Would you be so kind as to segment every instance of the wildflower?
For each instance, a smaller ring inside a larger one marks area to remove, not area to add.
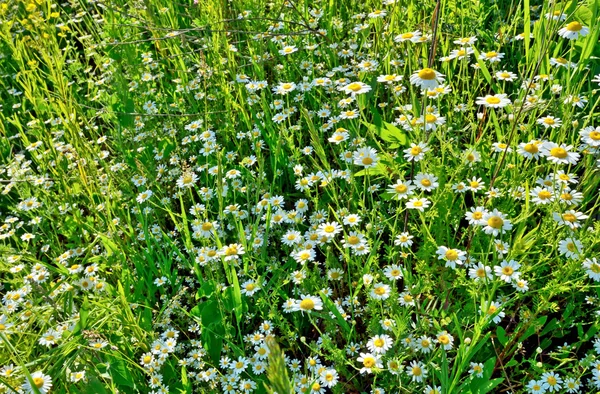
[[[424,126],[426,130],[436,130],[438,126],[445,124],[447,118],[440,116],[440,113],[431,112],[433,113],[427,113],[425,114],[417,120],[417,124],[425,125]]]
[[[471,180],[467,181],[467,189],[475,193],[480,190],[483,190],[485,187],[485,183],[481,180],[483,179],[479,178],[473,177]]]
[[[503,57],[504,57],[504,53],[494,51],[491,51],[487,52],[482,52],[479,57],[479,59],[484,60],[486,60],[492,63],[500,62]]]
[[[444,75],[430,68],[425,68],[418,71],[411,75],[410,80],[411,84],[418,86],[423,89],[428,89],[435,88],[445,80]]]
[[[253,296],[259,289],[260,291],[260,286],[253,280],[248,280],[240,285],[241,291],[241,293],[249,297]]]
[[[571,40],[577,39],[581,36],[586,36],[589,32],[589,28],[584,26],[580,22],[574,21],[569,23],[558,31],[558,34],[562,37]]]
[[[342,229],[340,224],[336,222],[328,222],[320,224],[317,231],[318,231],[319,236],[328,238],[329,239],[333,238],[336,235],[341,232]]]
[[[440,345],[443,349],[448,350],[452,349],[454,339],[452,335],[451,335],[446,331],[442,331],[437,334],[436,338],[436,342],[440,344]]]
[[[546,390],[543,386],[543,381],[540,381],[532,380],[527,384],[527,388],[530,394],[542,394],[546,392]]]
[[[415,238],[407,232],[403,232],[397,236],[394,242],[395,245],[403,247],[410,247],[413,243],[412,239]]]
[[[477,363],[471,362],[470,365],[469,373],[472,375],[474,375],[479,378],[480,378],[483,376],[483,372],[484,366],[482,363]]]
[[[388,335],[384,334],[382,335],[376,335],[370,339],[367,343],[367,347],[372,353],[379,354],[383,354],[387,352],[391,347],[393,343],[392,338]]]
[[[378,356],[370,353],[360,353],[360,357],[357,358],[357,362],[362,363],[363,367],[359,370],[361,374],[368,373],[372,373],[373,368],[383,368],[381,361]]]
[[[393,280],[402,279],[403,275],[401,267],[395,264],[394,264],[387,266],[384,270],[384,274],[388,279]]]
[[[415,176],[414,185],[415,183],[416,187],[424,191],[431,191],[438,187],[439,183],[437,182],[438,178],[431,174],[424,173],[420,173]]]
[[[600,126],[595,128],[592,126],[588,126],[579,132],[581,139],[583,143],[595,148],[600,147]]]
[[[488,306],[484,304],[482,306],[482,312],[489,316],[489,317],[493,316],[492,321],[497,324],[505,317],[505,312],[500,309],[501,305],[500,304],[493,301],[491,303],[490,301],[489,306]]]
[[[391,198],[395,200],[399,200],[408,198],[412,195],[415,188],[411,183],[411,181],[403,181],[398,179],[396,183],[388,187],[387,192],[392,193],[392,197]]]
[[[338,382],[339,376],[336,370],[332,368],[328,368],[330,369],[325,369],[319,373],[319,380],[321,384],[325,387],[331,388],[335,386]]]
[[[421,143],[417,144],[411,143],[411,147],[404,150],[405,155],[404,156],[408,161],[412,161],[416,162],[423,159],[425,153],[429,151],[426,143]]]
[[[391,290],[389,285],[379,283],[374,285],[370,292],[370,296],[374,299],[379,300],[386,300],[390,295]]]
[[[361,148],[354,152],[353,157],[353,161],[355,165],[362,166],[366,168],[370,168],[374,167],[378,164],[379,160],[376,150],[372,148],[368,147],[363,147],[365,148]]]
[[[553,116],[545,116],[547,117],[538,118],[536,122],[541,125],[546,129],[551,128],[556,128],[561,126],[562,122],[560,118],[557,118]]]
[[[517,75],[511,72],[504,70],[503,71],[499,71],[495,73],[496,80],[497,79],[503,81],[513,82],[517,77]]]
[[[579,240],[572,238],[567,238],[559,241],[559,250],[560,254],[568,258],[574,258],[572,259],[578,258],[581,253],[583,249],[583,244]]]
[[[543,142],[535,140],[533,140],[526,143],[520,143],[517,150],[517,153],[524,157],[528,159],[533,159],[537,160],[540,155],[540,148]]]
[[[584,260],[582,264],[584,269],[586,270],[586,274],[593,280],[596,282],[600,281],[600,264],[595,256],[592,258],[588,258]]]
[[[301,295],[300,299],[294,302],[293,310],[296,311],[307,312],[309,313],[314,310],[322,310],[323,304],[321,299],[317,297],[308,295]]]
[[[22,385],[22,389],[27,393],[38,393],[45,394],[51,390],[52,386],[52,381],[50,376],[46,375],[40,371],[36,371],[30,375],[31,379],[26,378],[26,382]]]
[[[541,377],[542,385],[548,392],[553,392],[561,390],[562,386],[562,378],[554,372],[545,372]]]
[[[279,52],[282,56],[288,55],[297,51],[298,50],[297,47],[293,46],[284,46]]]
[[[136,201],[141,204],[142,203],[148,200],[152,196],[153,192],[150,190],[146,190],[146,191],[141,193],[137,196]]]
[[[407,41],[411,41],[411,42],[415,43],[419,42],[420,37],[421,39],[422,33],[418,30],[416,31],[403,33],[395,37],[394,40],[395,42],[399,43]]]
[[[418,198],[413,198],[407,202],[406,207],[409,209],[416,209],[424,213],[424,209],[429,207],[431,203],[428,199],[424,198],[416,199]]]
[[[462,265],[466,259],[466,252],[458,249],[450,249],[445,246],[441,246],[437,249],[436,254],[438,255],[438,259],[446,261],[446,267],[450,267],[455,270],[457,264]]]
[[[193,186],[196,182],[198,178],[196,174],[193,172],[187,172],[180,176],[180,177],[177,181],[177,187],[181,188],[181,189],[185,188],[189,188]]]
[[[495,274],[502,280],[508,283],[510,283],[513,279],[518,278],[519,274],[518,270],[521,265],[517,261],[513,260],[508,261],[504,260],[499,266],[495,266],[494,269]]]
[[[488,280],[492,279],[492,271],[490,267],[484,265],[483,263],[479,262],[477,265],[469,269],[469,277],[475,281],[475,282],[482,281],[486,279]]]
[[[506,94],[497,94],[493,95],[487,95],[484,97],[478,97],[476,103],[479,105],[483,105],[488,108],[502,108],[512,103],[511,102],[510,99],[508,99]]]
[[[419,361],[414,361],[414,360],[407,366],[406,370],[407,374],[412,377],[412,381],[420,382],[424,381],[422,380],[427,377],[428,372],[423,363]]]
[[[571,228],[572,230],[581,227],[580,221],[587,219],[589,216],[584,214],[580,212],[577,212],[573,210],[569,210],[561,214],[554,212],[553,217],[555,221],[562,225],[565,225]]]
[[[495,209],[494,210],[485,214],[482,219],[483,231],[487,234],[492,234],[493,236],[497,236],[507,231],[512,229],[512,225],[509,220],[505,218],[504,214]]]
[[[551,142],[546,142],[542,144],[541,153],[544,156],[550,161],[557,164],[576,164],[580,156],[579,153],[570,151],[573,147],[570,145],[561,144],[561,145]]]
[[[344,92],[353,96],[360,94],[363,94],[368,92],[372,89],[371,86],[361,82],[353,82],[351,83],[346,85],[338,89]]]
[[[245,252],[244,248],[241,244],[233,243],[235,244],[230,244],[223,247],[219,253],[220,256],[223,256],[225,261],[235,260],[239,259],[239,256],[243,255]]]

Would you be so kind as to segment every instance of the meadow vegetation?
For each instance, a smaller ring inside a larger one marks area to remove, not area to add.
[[[444,393],[587,393],[600,391],[600,61],[600,1],[470,0],[130,0],[1,0],[0,15],[0,393]]]

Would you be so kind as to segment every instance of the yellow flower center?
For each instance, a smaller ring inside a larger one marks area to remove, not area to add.
[[[555,377],[551,376],[550,375],[547,379],[547,383],[551,385],[552,386],[556,385],[557,383],[557,379]]]
[[[292,86],[294,86],[290,83],[284,83],[282,86],[283,89],[286,90],[291,89]]]
[[[380,338],[378,338],[373,342],[374,346],[379,348],[384,346],[384,340]]]
[[[362,159],[362,164],[365,165],[371,165],[373,163],[373,159],[369,157],[366,157]]]
[[[386,291],[384,287],[382,286],[375,288],[374,291],[376,294],[380,296],[385,294]]]
[[[494,314],[497,310],[497,307],[495,305],[491,305],[488,310],[488,314],[490,315]]]
[[[477,212],[474,212],[472,216],[474,218],[472,219],[480,220],[482,218],[483,214],[483,213],[479,211],[475,211]]]
[[[596,131],[592,131],[591,133],[590,131],[589,137],[593,140],[597,141],[600,140],[600,132]]]
[[[486,274],[485,269],[481,268],[478,268],[476,271],[476,273],[477,277],[482,278],[486,276]]]
[[[362,85],[356,82],[352,83],[347,86],[347,90],[348,89],[352,91],[355,92],[359,91],[362,87]]]
[[[419,200],[416,201],[412,204],[416,207],[421,207],[423,206],[423,202]]]
[[[489,58],[493,58],[497,56],[498,54],[498,53],[494,51],[491,51],[486,53],[486,56],[489,60]]]
[[[446,345],[450,343],[450,340],[448,336],[444,334],[438,337],[438,341],[444,345]]]
[[[213,224],[210,222],[207,222],[203,223],[201,228],[202,228],[203,231],[208,231],[212,229],[213,228]]]
[[[143,362],[144,364],[148,364],[150,363],[152,358],[150,357],[152,356],[146,356],[143,358]]]
[[[41,389],[43,387],[44,383],[44,379],[40,377],[37,377],[33,379],[34,385],[39,389]]]
[[[570,242],[566,244],[566,246],[569,251],[574,252],[576,251],[576,247],[574,243]]]
[[[364,367],[369,368],[375,367],[376,361],[373,357],[366,357],[365,359],[364,357],[363,363]]]
[[[305,299],[300,302],[300,308],[304,310],[312,310],[315,306],[315,304],[313,300],[309,298]]]
[[[529,143],[524,146],[524,150],[529,153],[534,154],[538,152],[539,151],[537,145],[535,144]]]
[[[556,157],[562,159],[566,158],[568,155],[567,151],[563,148],[557,147],[550,149],[550,155],[554,157]]]
[[[498,229],[502,227],[504,222],[502,218],[498,216],[493,216],[488,219],[487,224],[491,227],[495,229]]]
[[[597,274],[599,274],[600,272],[600,264],[592,264],[590,268],[591,271]]]
[[[562,200],[564,200],[569,201],[573,199],[573,196],[569,193],[562,193],[561,196],[560,196]]]
[[[494,104],[498,104],[502,101],[499,98],[494,96],[489,96],[491,97],[486,98],[486,102],[489,104],[496,105]]]
[[[407,294],[403,296],[403,300],[408,303],[412,302],[413,300],[413,299],[412,295],[408,294]]]
[[[434,70],[430,68],[424,68],[418,72],[418,77],[423,80],[432,80],[436,78],[436,74]]]
[[[412,367],[412,374],[415,376],[420,376],[422,374],[422,370],[419,366],[416,366]]]
[[[348,237],[348,243],[352,245],[355,245],[359,243],[360,239],[356,236],[352,236]]]
[[[437,119],[437,117],[435,115],[431,114],[427,114],[425,117],[426,124],[427,123],[434,123]]]
[[[511,276],[514,272],[513,268],[510,267],[510,266],[506,266],[502,268],[502,273],[507,276]]]
[[[404,39],[410,39],[415,36],[414,35],[413,33],[409,32],[410,33],[405,33],[401,35],[401,38]]]
[[[396,193],[401,193],[399,194],[405,193],[408,189],[407,185],[401,184],[394,187],[396,188],[394,189]]]
[[[432,186],[430,185],[432,184],[431,181],[429,179],[422,179],[421,182],[422,185],[426,187]]]
[[[333,233],[335,231],[335,227],[332,225],[328,225],[323,228],[324,232],[329,233]]]
[[[395,269],[391,271],[390,274],[392,277],[396,277],[400,275],[400,271],[396,269]]]
[[[549,199],[553,196],[552,195],[549,191],[543,190],[542,191],[538,193],[538,197],[543,200]]]
[[[475,181],[471,181],[470,184],[471,187],[474,188],[478,188],[479,186],[479,182]]]
[[[453,249],[450,249],[445,253],[445,257],[447,260],[454,261],[458,259],[459,255],[457,251]]]
[[[245,288],[248,291],[253,291],[256,287],[257,286],[253,283],[250,283],[246,285]]]
[[[411,155],[415,156],[419,155],[422,151],[421,147],[417,146],[413,146],[410,151]]]
[[[574,21],[567,24],[566,29],[569,31],[574,32],[578,32],[582,30],[583,27],[580,22]]]

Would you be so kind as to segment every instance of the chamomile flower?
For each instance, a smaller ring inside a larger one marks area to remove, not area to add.
[[[402,233],[398,235],[394,241],[394,244],[398,246],[405,247],[410,247],[413,243],[412,239],[413,240],[414,236],[411,235],[407,232],[402,232]]]
[[[438,179],[437,177],[431,174],[425,173],[420,173],[415,176],[414,185],[415,183],[416,187],[423,191],[427,191],[429,192],[435,189],[439,186]]]
[[[496,209],[492,211],[487,213],[482,217],[482,221],[483,231],[487,234],[491,234],[494,236],[496,236],[512,229],[512,225],[510,221],[505,217],[505,215]]]
[[[318,228],[317,231],[318,235],[330,239],[334,237],[342,231],[342,228],[340,224],[334,221],[335,222],[329,222],[321,223]]]
[[[366,93],[372,90],[371,86],[368,85],[362,82],[353,82],[339,88],[338,89],[344,92],[353,96]]]
[[[444,260],[446,263],[446,267],[451,267],[449,268],[455,269],[457,264],[460,265],[464,264],[464,261],[467,259],[466,252],[458,249],[454,249],[443,246],[439,246],[436,252],[439,260]]]
[[[301,295],[299,300],[295,300],[292,310],[310,313],[314,310],[318,311],[323,309],[323,305],[322,301],[319,297],[308,295]]]
[[[378,356],[370,353],[360,353],[360,357],[357,358],[357,362],[362,363],[363,367],[359,370],[361,374],[368,373],[372,373],[374,368],[383,368],[381,361]]]
[[[369,351],[375,354],[384,354],[391,348],[393,344],[393,339],[388,335],[385,334],[381,335],[376,335],[370,339],[367,343],[367,347]]]
[[[411,147],[404,150],[404,157],[408,162],[412,161],[416,162],[422,160],[426,152],[430,151],[426,143],[421,143],[417,144],[411,143]]]
[[[556,212],[553,213],[553,219],[561,225],[565,225],[573,230],[581,227],[581,222],[588,218],[589,216],[577,211],[573,210],[568,210],[561,214]]]
[[[413,195],[414,190],[416,187],[412,185],[411,181],[405,181],[398,179],[395,184],[389,185],[386,191],[392,194],[392,199],[397,200],[406,199]]]
[[[579,132],[581,139],[583,143],[592,147],[596,148],[600,147],[600,126],[595,128],[592,126],[588,126]]]
[[[588,258],[584,260],[582,264],[584,269],[586,270],[586,274],[593,280],[596,282],[600,281],[600,264],[595,256],[592,258]]]
[[[425,68],[418,71],[411,75],[410,80],[411,84],[415,85],[423,89],[430,89],[435,88],[439,85],[444,82],[445,78],[444,75],[438,72],[431,68]]]
[[[406,207],[409,209],[416,209],[422,212],[424,212],[424,208],[425,209],[429,207],[431,203],[428,199],[424,198],[413,198],[407,202]]]
[[[379,159],[377,155],[377,151],[374,149],[369,147],[361,148],[354,152],[353,157],[353,161],[355,165],[362,166],[366,168],[371,168],[377,166]]]
[[[540,156],[540,150],[542,142],[538,140],[530,140],[532,141],[520,143],[517,149],[517,153],[522,156],[528,159],[533,159],[537,160]]]
[[[494,271],[496,275],[502,280],[509,283],[514,279],[519,277],[520,272],[519,274],[518,270],[521,266],[517,261],[513,260],[508,261],[504,260],[501,264],[494,267]]]
[[[427,377],[428,372],[424,365],[421,361],[417,361],[413,360],[406,368],[406,372],[412,379],[412,381],[421,382]]]
[[[36,371],[30,375],[31,379],[27,378],[26,377],[25,382],[22,386],[23,391],[26,393],[37,393],[46,394],[51,390],[52,386],[52,380],[50,376],[45,374],[41,371]]]
[[[505,81],[512,82],[516,80],[517,76],[517,75],[511,72],[504,70],[503,71],[499,71],[495,73],[495,78],[501,81]]]
[[[511,100],[507,98],[507,94],[497,94],[493,95],[487,95],[484,97],[477,97],[476,104],[485,106],[487,108],[502,108],[507,106],[511,104]]]
[[[376,283],[373,287],[370,292],[370,296],[374,299],[379,300],[384,300],[388,299],[391,293],[391,289],[389,285],[381,283]]]
[[[561,37],[571,40],[575,40],[581,36],[586,36],[589,32],[589,28],[576,21],[574,21],[569,23],[559,30],[558,33]]]
[[[562,119],[552,116],[547,116],[537,119],[536,123],[540,124],[541,125],[546,129],[551,128],[556,128],[560,127],[562,123]]]
[[[541,150],[541,154],[547,158],[550,161],[557,164],[577,164],[580,156],[578,152],[572,152],[571,150],[574,146],[563,144],[558,144],[549,141],[542,144]]]

